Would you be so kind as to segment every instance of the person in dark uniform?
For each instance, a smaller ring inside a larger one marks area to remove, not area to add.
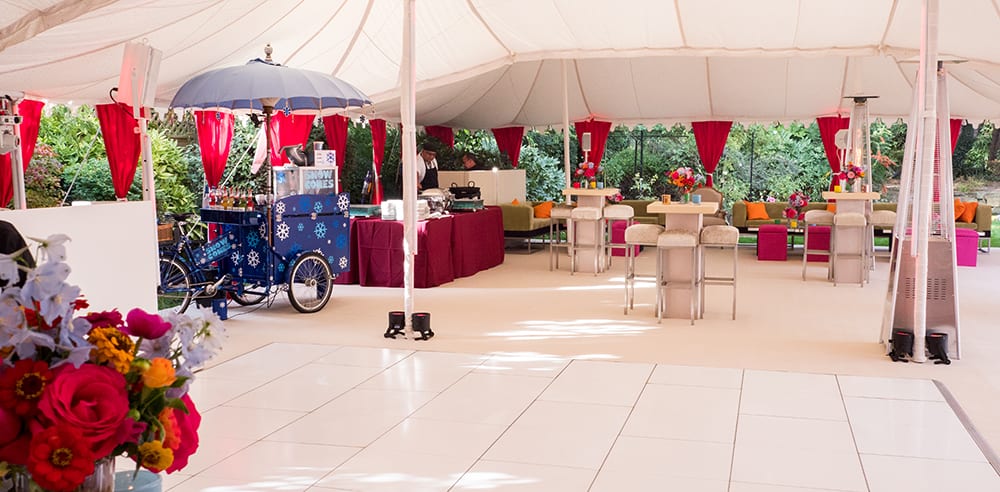
[[[418,158],[415,164],[418,185],[417,190],[424,190],[434,188],[439,188],[438,175],[438,165],[436,160],[437,148],[429,143],[424,143],[418,153]]]
[[[461,157],[461,161],[463,170],[471,171],[472,170],[485,170],[485,168],[476,160],[475,155],[470,152],[464,152]]]
[[[5,254],[11,254],[19,250],[24,249],[20,256],[20,263],[29,268],[35,268],[35,260],[29,251],[25,249],[27,245],[24,239],[18,230],[9,222],[0,220],[0,253]],[[26,280],[27,272],[21,270],[19,273],[19,281],[14,285],[22,288]],[[0,288],[6,287],[7,280],[0,280]]]

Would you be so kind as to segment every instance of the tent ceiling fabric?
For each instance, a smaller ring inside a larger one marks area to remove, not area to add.
[[[904,117],[910,111],[920,35],[921,0],[841,0],[833,3],[802,0],[625,0],[439,0],[418,3],[416,10],[417,124],[475,128],[562,124],[563,59],[567,61],[570,120],[594,117],[625,123],[665,123],[715,119],[743,121],[785,121],[848,112],[851,103],[842,97],[861,93],[881,96],[869,104],[873,116]],[[143,40],[163,52],[156,101],[165,107],[182,83],[204,71],[242,64],[261,55],[265,44],[271,43],[276,60],[289,66],[329,73],[353,84],[375,101],[375,117],[399,120],[399,66],[402,50],[402,3],[397,0],[185,0],[0,0],[0,88],[60,102],[107,103],[109,89],[117,84],[124,43]],[[949,65],[952,114],[972,120],[1000,119],[1000,52],[982,33],[1000,32],[1000,8],[996,0],[965,0],[941,3],[939,51],[944,59],[966,61]]]

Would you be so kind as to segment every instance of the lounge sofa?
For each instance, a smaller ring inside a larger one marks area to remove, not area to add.
[[[738,228],[742,233],[753,232],[762,224],[774,224],[776,219],[781,223],[788,223],[782,214],[787,206],[786,202],[764,203],[769,218],[765,220],[748,220],[746,204],[742,200],[733,203],[732,216],[732,225]],[[992,217],[992,207],[985,203],[978,203],[974,220],[969,223],[961,221],[954,222],[957,228],[969,229],[977,231],[981,237],[989,240],[991,235]],[[872,204],[874,210],[887,210],[896,211],[896,203],[886,203],[876,202]],[[803,211],[819,209],[825,210],[828,202],[812,202],[804,207]],[[876,229],[876,233],[885,234],[887,230]]]
[[[510,203],[500,204],[503,220],[504,237],[526,239],[528,242],[528,250],[531,251],[531,239],[538,236],[545,235],[549,233],[550,218],[539,218],[534,216],[534,210],[533,206],[537,203],[529,202],[522,202],[515,205]]]
[[[663,214],[659,214],[647,212],[646,207],[649,203],[653,203],[655,200],[650,200],[623,200],[619,203],[632,207],[634,211],[634,215],[633,219],[635,223],[654,224],[663,225],[665,218]]]

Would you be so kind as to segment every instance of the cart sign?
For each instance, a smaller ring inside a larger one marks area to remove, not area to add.
[[[318,167],[334,167],[337,165],[336,160],[336,150],[326,150],[316,149],[314,152],[314,165]]]
[[[299,168],[300,183],[300,194],[332,194],[337,192],[337,167],[316,167],[303,167]]]

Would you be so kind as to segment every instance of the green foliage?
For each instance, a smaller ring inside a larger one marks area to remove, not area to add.
[[[563,167],[560,161],[544,154],[536,148],[523,145],[520,156],[520,168],[525,170],[527,186],[527,200],[536,201],[550,200],[556,201],[561,199],[561,191],[565,185]]]
[[[201,195],[198,191],[203,180],[192,180],[192,174],[189,168],[191,164],[190,160],[184,158],[182,150],[175,141],[163,135],[160,131],[150,130],[149,135],[152,154],[156,200],[157,216],[162,220],[167,212],[180,213],[187,213],[196,212],[201,202],[196,200],[196,196],[200,199]],[[141,181],[141,170],[137,170],[137,180]]]
[[[28,208],[52,207],[59,206],[62,198],[61,180],[60,176],[62,165],[56,158],[51,148],[46,145],[36,145],[34,154],[24,175],[25,183],[25,196]]]

